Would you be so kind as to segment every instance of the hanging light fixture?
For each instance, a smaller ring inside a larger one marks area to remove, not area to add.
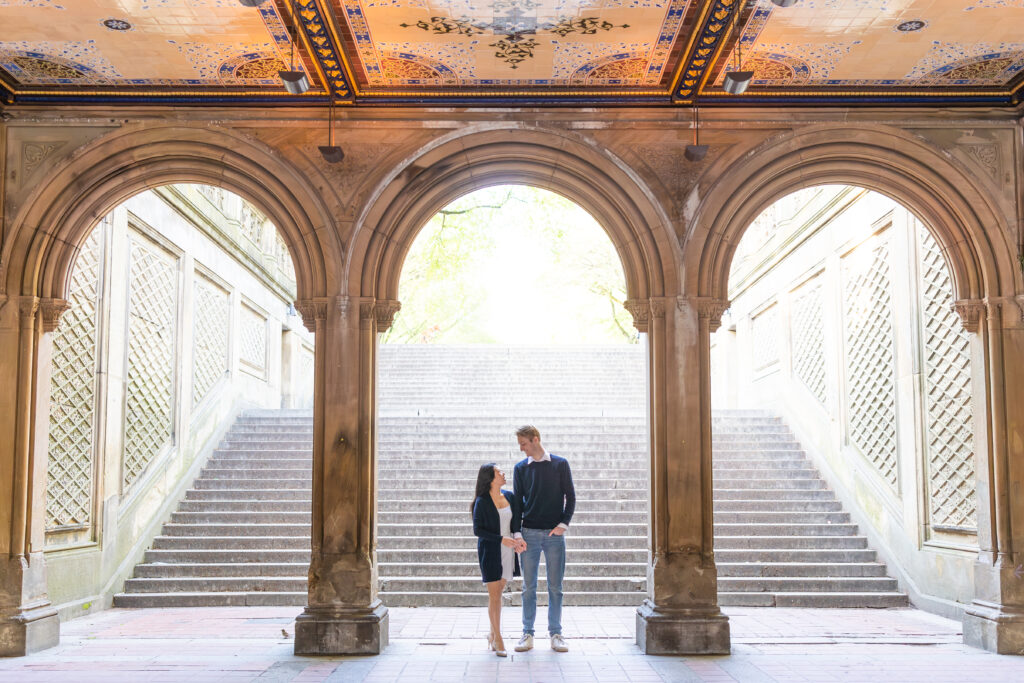
[[[246,7],[253,8],[258,7],[265,3],[266,0],[238,0],[240,5]]]
[[[296,29],[298,18],[298,14],[293,0],[291,4],[291,8],[292,26],[289,32],[291,41],[290,62],[290,66],[289,70],[280,70],[279,75],[286,90],[290,93],[296,95],[302,94],[309,90],[310,84],[304,71],[296,71],[294,67],[294,60],[295,44],[297,37]]]
[[[693,144],[687,145],[684,152],[684,156],[688,161],[695,162],[703,160],[706,156],[709,149],[708,145],[700,145],[698,136],[699,126],[699,117],[697,105],[695,101],[693,109],[693,125],[694,133]]]
[[[340,163],[344,158],[344,153],[341,147],[333,144],[333,97],[329,100],[328,139],[328,145],[322,145],[318,147],[323,159],[329,163]]]
[[[723,89],[730,94],[739,95],[745,92],[751,81],[754,73],[752,70],[741,71],[742,62],[742,37],[739,33],[738,28],[738,19],[743,7],[742,2],[736,5],[736,12],[733,18],[733,27],[736,32],[737,39],[736,44],[736,51],[735,70],[726,72],[723,84]]]
[[[798,0],[771,0],[774,4],[778,6],[783,8],[787,8],[795,5]]]

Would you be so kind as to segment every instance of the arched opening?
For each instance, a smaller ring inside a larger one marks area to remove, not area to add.
[[[716,501],[716,547],[722,603],[822,606],[885,606],[905,603],[904,592],[916,603],[953,616],[973,597],[973,566],[978,550],[975,411],[983,402],[984,377],[972,368],[972,339],[957,312],[952,271],[931,227],[904,205],[877,192],[850,185],[817,185],[793,192],[773,202],[758,215],[734,248],[728,281],[730,308],[711,340],[712,407],[716,416],[715,467],[718,494],[738,501]],[[744,525],[762,524],[757,532],[776,541],[741,550]]]
[[[599,222],[578,204],[556,193],[527,185],[493,185],[463,195],[444,205],[423,225],[404,256],[398,294],[402,308],[377,349],[378,565],[381,598],[387,606],[486,606],[467,501],[472,500],[478,467],[493,461],[507,474],[507,489],[513,489],[513,469],[525,457],[516,444],[515,429],[527,423],[539,428],[544,448],[569,460],[577,495],[567,543],[564,588],[564,605],[639,605],[645,597],[649,479],[645,352],[627,309],[626,278],[616,248]],[[541,563],[537,602],[547,604],[547,565]],[[522,586],[518,578],[507,585],[507,600],[519,606]]]
[[[45,546],[49,595],[65,619],[112,603],[116,606],[199,606],[237,603],[239,594],[279,602],[290,591],[293,605],[305,604],[305,570],[308,548],[314,341],[295,310],[297,278],[287,244],[272,221],[257,207],[228,190],[204,184],[169,184],[146,190],[115,205],[85,236],[69,269],[67,308],[49,339],[51,366],[42,370],[49,386],[45,485]],[[277,585],[267,586],[262,572],[241,573],[256,551],[271,554],[292,551],[293,577],[277,572]],[[260,524],[265,525],[264,546],[238,543]],[[281,488],[293,490],[288,500],[279,500]],[[270,497],[277,514],[265,518]]]

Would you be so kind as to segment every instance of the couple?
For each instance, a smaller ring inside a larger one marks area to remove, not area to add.
[[[552,650],[567,653],[568,648],[561,633],[562,581],[565,568],[565,534],[574,511],[575,495],[570,468],[565,459],[547,452],[541,444],[539,431],[534,426],[523,426],[516,431],[519,448],[527,457],[514,466],[513,492],[500,488],[506,481],[504,474],[494,463],[484,464],[479,470],[472,510],[474,533],[478,538],[478,557],[483,581],[487,586],[489,598],[488,610],[491,628],[487,643],[497,656],[507,656],[500,630],[501,595],[507,583],[515,575],[519,575],[520,555],[522,560],[523,589],[522,596],[523,635],[514,649],[519,653],[532,649],[536,611],[536,594],[540,555],[544,554],[548,588],[548,629]]]

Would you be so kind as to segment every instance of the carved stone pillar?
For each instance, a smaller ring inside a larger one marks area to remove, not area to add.
[[[980,438],[976,465],[979,502],[979,555],[975,567],[975,597],[965,611],[963,630],[965,644],[1002,654],[1024,654],[1024,319],[1024,297],[957,302],[956,307],[968,331],[980,334],[984,353],[987,444]]]
[[[378,654],[388,645],[388,612],[377,596],[375,497],[376,470],[374,437],[376,352],[377,335],[391,323],[399,302],[378,302],[372,299],[357,300],[341,297],[332,301],[296,302],[305,323],[316,335],[315,358],[312,546],[308,606],[296,621],[295,654]]]
[[[639,331],[648,333],[649,363],[651,454],[651,542],[648,570],[648,596],[637,612],[636,643],[647,654],[727,654],[731,650],[728,619],[717,606],[717,574],[713,551],[710,388],[710,335],[728,304],[719,300],[656,298],[646,302],[631,301],[626,304]]]
[[[0,443],[0,516],[10,523],[0,525],[0,648],[1,656],[21,656],[57,645],[59,641],[59,619],[47,596],[45,559],[42,552],[45,496],[46,441],[39,438],[40,425],[48,422],[48,404],[38,396],[40,385],[44,384],[44,399],[48,392],[48,382],[40,383],[41,363],[48,363],[48,355],[39,351],[45,344],[44,334],[53,331],[68,303],[62,300],[19,297],[0,307],[0,377],[6,378],[0,384],[0,431],[11,436]]]

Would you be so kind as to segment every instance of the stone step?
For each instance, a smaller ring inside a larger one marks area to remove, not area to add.
[[[885,576],[885,565],[877,562],[842,562],[838,563],[822,562],[779,562],[775,563],[755,562],[726,562],[718,561],[716,565],[719,577],[787,577],[880,577]]]
[[[808,512],[804,511],[786,512],[744,511],[728,512],[715,509],[713,517],[716,525],[723,524],[735,524],[739,525],[752,524],[774,524],[793,525],[793,529],[799,529],[802,524],[827,525],[850,525],[850,514],[843,512]]]
[[[254,523],[248,521],[231,524],[165,523],[161,531],[164,536],[180,536],[197,537],[220,536],[242,537],[257,536],[294,537],[301,537],[310,538],[310,523]]]
[[[886,608],[905,607],[909,605],[908,597],[902,593],[886,592],[843,593],[838,591],[781,593],[763,592],[728,592],[718,591],[718,603],[722,606],[831,608]]]
[[[310,560],[310,547],[308,543],[303,549],[155,549],[147,550],[144,558],[146,563],[168,565],[179,563],[210,563],[214,564],[227,563],[301,563],[308,567]]]
[[[258,562],[254,563],[208,563],[140,564],[135,567],[134,578],[212,577],[288,577],[306,579],[310,562],[289,563]]]
[[[234,479],[263,480],[287,480],[300,479],[304,477],[311,478],[312,474],[312,468],[300,465],[290,468],[271,468],[263,469],[251,468],[247,469],[221,468],[207,465],[201,472],[200,479],[204,481],[230,480]]]
[[[866,538],[859,536],[830,536],[826,535],[808,536],[785,535],[773,536],[768,535],[758,536],[716,536],[713,543],[716,552],[720,549],[858,549],[867,548]]]
[[[431,513],[450,512],[468,515],[470,502],[463,491],[462,497],[445,500],[408,500],[403,497],[388,499],[390,503],[401,501],[400,505],[402,512],[392,514],[409,514],[427,512]],[[638,512],[647,514],[648,508],[646,496],[638,496],[630,500],[622,499],[595,499],[588,496],[585,500],[577,499],[576,514],[587,511],[598,512]]]
[[[772,490],[823,490],[827,488],[825,482],[821,479],[749,478],[723,477],[713,477],[715,488],[731,489]]]
[[[458,593],[416,592],[386,592],[379,595],[385,605],[391,607],[420,607],[424,606],[443,607],[486,607],[488,603],[487,594],[479,591]],[[639,606],[646,596],[646,592],[631,591],[622,593],[610,592],[563,592],[563,606]],[[521,605],[521,593],[511,592],[503,595],[503,604],[517,606]],[[538,592],[536,603],[540,606],[547,606],[547,592]]]
[[[722,485],[720,481],[716,481],[713,496],[716,501],[728,501],[737,500],[750,501],[754,500],[775,502],[780,501],[835,501],[834,493],[827,489],[794,489],[740,488],[730,487]]]
[[[578,498],[581,491],[587,491],[589,495],[602,495],[598,492],[621,490],[643,491],[645,495],[648,488],[648,482],[646,478],[636,477],[613,479],[601,479],[590,477],[578,477],[574,475],[573,482]],[[397,479],[379,480],[379,485],[382,492],[386,490],[397,491],[432,489],[436,490],[452,484],[452,478],[433,478],[411,476],[403,480]],[[472,493],[475,479],[466,479],[468,486],[461,489],[463,496],[467,490]],[[793,488],[803,488],[801,482],[797,479]]]
[[[476,550],[476,538],[470,535],[449,536],[451,537],[439,536],[420,537],[414,536],[400,536],[378,537],[378,550],[401,550],[421,548],[425,549],[470,548]],[[573,543],[583,547],[588,547],[614,549],[647,549],[647,544],[646,536],[604,536],[586,537],[574,534]]]
[[[768,510],[779,512],[838,512],[842,510],[841,502],[834,500],[773,500],[768,504],[763,500],[715,500],[713,507],[714,513],[725,512],[761,512]]]
[[[897,588],[897,580],[884,576],[872,576],[782,577],[770,576],[748,577],[722,576],[718,577],[718,587],[720,592],[825,592],[829,591],[840,592],[895,592]]]
[[[774,472],[781,470],[786,471],[812,469],[810,461],[805,458],[767,459],[744,458],[735,460],[721,459],[713,460],[713,471],[717,473],[751,469],[756,470],[766,470]]]
[[[238,472],[275,471],[285,471],[292,477],[296,472],[312,474],[312,463],[311,458],[293,459],[266,459],[262,460],[244,459],[227,459],[219,457],[213,457],[207,462],[206,469],[221,470],[233,470]]]
[[[438,523],[431,519],[426,522],[415,524],[387,523],[378,523],[378,535],[380,539],[395,537],[416,537],[423,538],[435,536],[462,536],[473,537],[472,523],[456,523],[450,524]],[[646,538],[649,527],[645,524],[627,524],[611,522],[578,522],[573,520],[570,534],[593,537],[614,536],[633,536]]]
[[[413,496],[418,500],[441,501],[464,501],[467,509],[472,501],[472,487],[448,488],[425,488],[411,487],[407,489],[382,489],[378,491],[378,502],[396,502],[400,503]],[[606,488],[598,490],[588,490],[585,497],[606,500],[645,500],[648,488],[643,488],[622,489]],[[576,481],[577,499],[581,497],[581,489]],[[799,493],[817,493],[812,491]],[[452,482],[444,482],[450,486]],[[467,489],[470,494],[467,498]]]
[[[312,467],[312,450],[294,451],[224,451],[218,450],[213,452],[208,462],[210,464],[214,463],[243,462],[261,463],[265,461],[274,462],[280,462],[290,465],[297,463],[305,463]]]
[[[447,561],[445,562],[378,562],[378,572],[379,576],[398,577],[454,577],[479,576],[479,565],[477,561]],[[646,580],[646,560],[632,563],[604,561],[600,563],[584,562],[571,562],[567,559],[565,576],[590,577],[607,576],[620,577],[624,576]],[[543,562],[541,571],[543,575]]]
[[[234,591],[212,592],[169,592],[123,593],[115,595],[113,599],[113,606],[123,608],[168,608],[234,606],[289,606],[302,607],[308,604],[308,590],[294,592],[279,592],[265,591],[243,592]]]
[[[417,547],[402,549],[378,548],[377,555],[378,563],[391,565],[410,564],[429,564],[443,566],[450,563],[460,563],[478,567],[478,556],[475,542],[471,541],[460,548],[428,549]],[[641,564],[646,567],[648,553],[645,542],[641,547],[634,549],[582,548],[575,544],[568,546],[566,552],[567,563],[584,563],[588,564],[607,563]]]
[[[426,519],[422,512],[403,510],[398,512],[382,511],[377,514],[378,524],[392,524],[415,525],[427,522],[431,524],[449,524],[462,525],[469,524],[471,517],[466,502],[461,500],[462,504],[452,508],[438,508]],[[586,506],[577,506],[571,525],[574,530],[580,529],[579,524],[584,524],[584,528],[597,524],[618,524],[641,525],[646,529],[649,517],[645,511],[596,510],[588,502]]]
[[[463,592],[484,591],[479,570],[472,574],[459,577],[450,576],[430,577],[398,577],[380,576],[379,581],[380,593],[401,592]],[[637,592],[646,593],[646,578],[632,577],[575,577],[568,574],[563,578],[563,591],[568,592]],[[547,591],[547,581],[542,575],[538,580],[537,594]],[[513,592],[521,589],[520,579],[513,582]]]
[[[247,501],[257,499],[261,501],[303,501],[308,503],[311,499],[312,493],[311,489],[308,485],[304,487],[284,488],[240,488],[227,486],[205,489],[192,488],[186,491],[185,500],[190,501]]]
[[[241,500],[184,500],[179,504],[178,511],[184,513],[214,513],[218,512],[237,513],[249,513],[253,510],[258,510],[262,513],[286,512],[290,513],[303,512],[310,515],[311,504],[309,500],[260,500],[251,498]]]
[[[201,537],[183,536],[171,536],[163,535],[155,537],[151,547],[155,550],[231,550],[235,549],[246,550],[302,550],[309,552],[311,545],[311,540],[308,534],[304,537],[294,536],[205,536]]]
[[[858,548],[823,548],[815,546],[800,548],[735,548],[715,547],[716,562],[727,564],[751,563],[759,565],[790,563],[829,563],[833,564],[850,563],[864,563],[876,561],[876,553],[865,546]]]
[[[585,468],[586,478],[580,477],[578,471],[573,476],[574,485],[578,487],[583,484],[577,483],[597,480],[605,484],[612,480],[646,481],[649,477],[649,470],[645,468],[636,468],[619,466],[614,468]],[[381,488],[390,487],[392,483],[409,481],[411,479],[434,481],[433,479],[420,479],[422,470],[406,467],[400,468],[380,467],[378,471],[378,481]],[[456,468],[446,469],[444,473],[448,475],[449,481],[459,479],[474,483],[479,469],[479,465],[471,469],[465,468]],[[511,471],[505,474],[510,480],[512,475]]]
[[[201,511],[197,512],[179,511],[172,513],[170,523],[177,525],[251,525],[255,524],[266,525],[282,524],[303,526],[307,531],[311,526],[311,512],[308,505],[306,511],[272,511],[263,509],[263,505],[259,505],[254,508],[261,511],[246,510],[242,511]]]
[[[255,490],[292,489],[306,491],[307,499],[311,494],[311,486],[310,477],[300,478],[280,478],[276,479],[264,478],[213,478],[200,477],[194,481],[193,486],[195,490],[215,491],[238,490],[251,492]]]

